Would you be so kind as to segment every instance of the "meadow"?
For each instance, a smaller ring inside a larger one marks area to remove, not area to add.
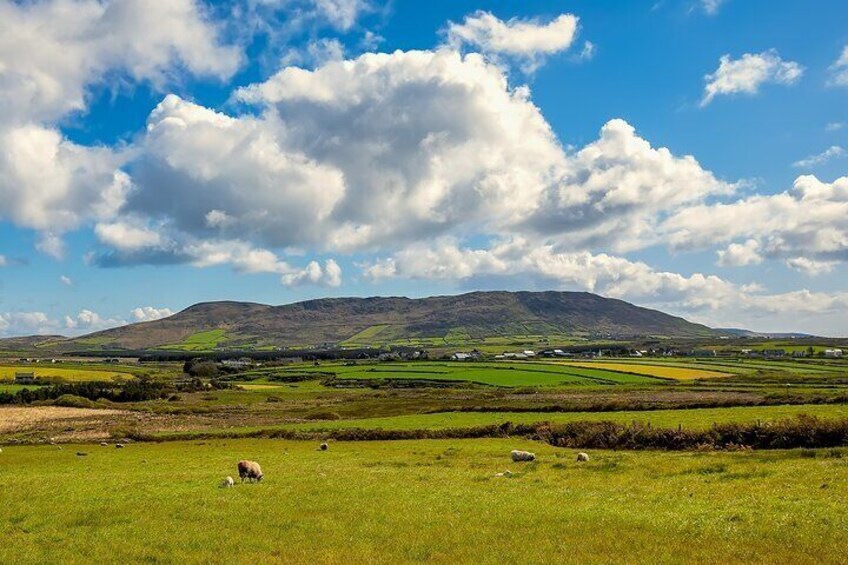
[[[848,549],[848,508],[842,502],[848,490],[848,455],[842,450],[804,450],[728,453],[590,451],[590,463],[575,463],[575,452],[517,438],[505,439],[332,443],[328,452],[317,451],[315,441],[245,440],[132,444],[121,450],[94,445],[10,446],[0,456],[0,483],[16,487],[0,489],[0,520],[4,525],[0,563],[156,562],[161,563],[391,563],[616,562],[626,555],[628,563],[841,563]],[[264,482],[217,488],[224,475],[236,475],[235,463],[245,457],[263,464]],[[512,463],[508,453],[515,448],[533,450],[539,458],[535,463]],[[506,469],[516,473],[510,477],[495,477]]]
[[[626,424],[634,422],[659,427],[670,428],[705,429],[715,424],[733,423],[768,422],[794,417],[802,414],[824,418],[848,418],[848,404],[830,405],[790,405],[667,410],[590,412],[556,412],[550,413],[528,412],[487,412],[483,411],[419,414],[379,418],[348,419],[333,421],[315,421],[284,426],[289,429],[317,431],[352,428],[392,430],[435,430],[449,428],[467,428],[491,425],[498,425],[508,422],[515,424],[532,424],[541,422],[560,423],[590,421],[609,421]]]

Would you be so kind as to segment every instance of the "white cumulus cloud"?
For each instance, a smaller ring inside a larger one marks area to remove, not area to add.
[[[147,322],[161,319],[172,316],[174,312],[168,308],[159,308],[148,306],[143,307],[137,307],[131,311],[131,317],[134,322]]]
[[[573,43],[578,33],[579,18],[571,14],[562,14],[547,23],[537,19],[526,20],[514,18],[507,21],[501,20],[489,12],[479,11],[466,17],[461,24],[450,22],[447,28],[447,43],[455,49],[467,47],[495,58],[502,56],[518,58],[524,72],[532,72],[542,64],[546,56],[568,50]],[[593,45],[590,50],[595,50]]]
[[[772,83],[786,85],[793,85],[800,79],[804,72],[804,68],[798,63],[781,59],[777,51],[773,49],[756,54],[745,54],[739,59],[731,59],[730,55],[725,55],[720,58],[719,68],[712,74],[705,76],[706,82],[704,97],[701,102],[702,107],[713,101],[716,96],[740,93],[751,95],[756,94],[763,84]]]

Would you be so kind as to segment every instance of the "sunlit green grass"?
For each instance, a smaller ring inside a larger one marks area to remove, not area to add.
[[[122,450],[100,446],[5,447],[0,459],[0,522],[3,526],[0,562],[5,563],[413,563],[841,563],[848,552],[848,459],[831,450],[740,453],[592,452],[589,464],[576,464],[575,453],[522,439],[332,443],[328,452],[316,451],[316,443],[266,440],[241,440],[131,445]],[[245,457],[261,462],[266,478],[261,484],[216,488],[225,475],[236,475],[235,463]],[[534,450],[540,461],[528,464],[511,463],[510,449]],[[493,476],[507,469],[517,473],[509,478]]]
[[[169,349],[191,351],[212,351],[220,344],[228,340],[227,332],[223,329],[216,329],[196,333],[186,338],[181,343],[164,346],[160,349]]]
[[[790,405],[670,410],[597,412],[448,412],[375,418],[352,419],[329,421],[318,421],[280,426],[287,429],[306,430],[329,430],[351,428],[391,430],[433,430],[449,428],[469,428],[511,422],[515,424],[530,424],[542,422],[561,423],[581,421],[611,421],[624,424],[638,422],[656,427],[695,429],[706,429],[714,424],[766,422],[794,417],[803,414],[826,418],[848,418],[848,405]]]

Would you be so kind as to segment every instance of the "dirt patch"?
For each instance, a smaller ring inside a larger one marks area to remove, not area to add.
[[[87,420],[99,420],[124,415],[125,411],[106,409],[91,409],[60,407],[26,407],[0,407],[0,433],[19,432],[43,427],[47,424],[69,423],[74,424]]]

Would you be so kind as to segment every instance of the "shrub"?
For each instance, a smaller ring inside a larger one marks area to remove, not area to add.
[[[74,395],[66,394],[61,396],[54,401],[54,405],[63,407],[78,408],[97,408],[97,405],[89,399]]]

